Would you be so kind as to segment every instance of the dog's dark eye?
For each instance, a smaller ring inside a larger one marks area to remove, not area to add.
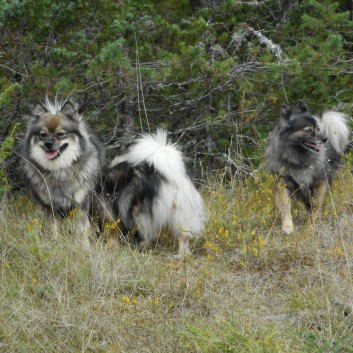
[[[65,137],[65,133],[63,132],[57,132],[56,135],[58,138],[64,138]]]
[[[44,132],[40,132],[39,134],[40,138],[44,138],[48,135]]]

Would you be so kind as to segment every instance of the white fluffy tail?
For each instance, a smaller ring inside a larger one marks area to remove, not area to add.
[[[143,135],[134,142],[136,142],[129,150],[126,156],[127,160],[134,166],[145,163],[153,167],[163,176],[168,180],[179,183],[180,179],[184,178],[186,171],[182,152],[178,149],[176,145],[167,141],[167,132],[159,128],[155,134],[147,134]]]
[[[342,153],[345,149],[349,143],[349,139],[350,131],[347,125],[347,116],[343,113],[328,111],[329,112],[324,112],[321,118],[321,125],[322,131],[327,137],[329,141],[337,153]]]

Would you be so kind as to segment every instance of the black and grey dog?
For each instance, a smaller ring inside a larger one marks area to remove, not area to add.
[[[142,135],[133,142],[124,155],[116,156],[109,165],[105,193],[110,194],[110,199],[106,204],[106,218],[112,217],[120,220],[119,228],[123,233],[127,230],[136,228],[141,240],[156,242],[162,233],[171,235],[179,242],[178,258],[190,254],[189,241],[202,232],[206,218],[202,197],[194,185],[186,166],[186,160],[184,155],[176,144],[169,142],[166,131],[158,129],[156,133]]]
[[[79,231],[84,235],[86,241],[90,228],[90,224],[87,213],[91,206],[94,198],[95,189],[101,175],[104,161],[104,148],[94,131],[88,127],[72,102],[56,100],[52,103],[47,97],[44,104],[37,104],[28,123],[26,135],[22,145],[23,168],[27,182],[33,194],[43,207],[49,210],[54,217],[59,220],[67,216],[72,209],[80,208],[82,214],[79,219]]]
[[[323,205],[325,195],[334,178],[340,163],[340,155],[348,145],[350,132],[347,126],[347,117],[342,113],[330,111],[323,113],[320,117],[312,115],[308,110],[307,105],[301,101],[292,109],[287,106],[283,106],[280,121],[270,135],[265,152],[266,164],[270,170],[281,177],[275,188],[275,200],[282,222],[282,230],[288,234],[294,230],[291,212],[291,198],[302,200],[310,211],[315,207],[315,213],[320,213]]]

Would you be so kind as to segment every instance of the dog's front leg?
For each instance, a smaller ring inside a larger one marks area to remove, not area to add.
[[[324,180],[320,181],[313,189],[314,209],[314,216],[318,216],[321,214],[323,207],[325,196],[328,190],[328,184],[325,178]]]
[[[87,214],[84,210],[80,210],[80,213],[78,221],[78,230],[79,234],[82,238],[82,241],[83,245],[86,249],[90,249],[90,240],[89,242],[91,226],[89,218]]]
[[[282,229],[286,234],[290,234],[294,229],[294,227],[291,212],[291,201],[289,193],[289,191],[286,186],[282,183],[277,183],[275,187],[275,200],[276,206],[279,211],[280,216],[282,225]]]

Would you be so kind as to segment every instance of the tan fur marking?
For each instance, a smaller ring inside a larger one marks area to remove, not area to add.
[[[104,230],[106,241],[108,247],[114,247],[118,242],[119,236],[122,234],[121,223],[119,220],[115,221],[115,222],[110,219],[104,219]]]
[[[289,234],[290,233],[294,230],[294,227],[291,212],[291,201],[290,196],[288,190],[283,183],[277,183],[275,187],[275,202],[280,214],[281,221],[282,225],[282,229],[285,233]]]
[[[135,219],[142,214],[142,205],[143,204],[140,203],[136,204],[133,208],[133,214]]]
[[[326,180],[323,180],[314,187],[313,191],[313,195],[315,211],[315,215],[317,215],[321,214],[324,202],[325,196],[328,190],[328,184]]]
[[[47,128],[48,132],[53,133],[57,131],[58,129],[62,128],[62,122],[63,114],[57,113],[59,114],[52,115],[54,114],[47,114],[44,116],[44,120],[43,122],[45,127]]]

